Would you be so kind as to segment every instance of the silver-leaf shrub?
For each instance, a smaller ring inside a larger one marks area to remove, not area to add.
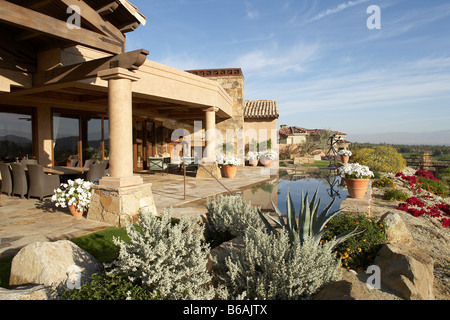
[[[261,229],[248,228],[243,238],[244,243],[241,249],[227,247],[224,252],[216,258],[217,274],[215,280],[226,289],[221,292],[221,298],[228,299],[265,299],[276,300],[309,299],[323,287],[340,279],[340,261],[335,259],[335,254],[328,248],[329,244],[317,245],[312,238],[306,239],[302,245],[299,241],[294,242],[290,241],[289,231],[282,229],[277,233],[268,233]]]
[[[138,225],[129,224],[126,228],[130,241],[126,242],[115,238],[114,242],[120,249],[118,258],[110,266],[108,273],[122,275],[135,283],[139,283],[151,289],[152,295],[157,296],[161,299],[180,299],[205,300],[214,298],[214,290],[210,284],[211,276],[206,269],[210,248],[201,241],[205,229],[192,219],[182,218],[178,223],[173,223],[171,219],[171,210],[164,210],[160,218],[147,211],[140,212]]]
[[[208,231],[210,234],[217,233],[228,233],[233,237],[242,236],[247,228],[250,226],[263,228],[264,226],[259,216],[257,207],[252,206],[250,202],[246,202],[241,196],[233,195],[223,196],[225,195],[220,195],[215,198],[209,198],[206,203],[208,224]]]

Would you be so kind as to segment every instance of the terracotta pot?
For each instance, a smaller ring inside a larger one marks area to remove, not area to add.
[[[236,174],[237,170],[237,166],[229,166],[225,165],[224,167],[223,165],[224,172],[226,177],[229,178],[234,178]]]
[[[267,157],[262,157],[261,159],[261,163],[265,166],[263,167],[270,167],[272,162],[272,159],[266,158]]]
[[[341,157],[341,161],[344,165],[345,164],[349,162],[349,158],[351,157],[348,156],[339,156]]]
[[[350,198],[360,199],[364,197],[366,193],[369,181],[369,179],[345,179],[345,180]]]
[[[72,215],[76,217],[80,217],[83,216],[84,212],[83,211],[79,211],[76,206],[72,205],[71,206],[70,204],[69,209]]]
[[[258,159],[253,159],[255,160],[249,160],[249,164],[252,166],[257,166],[259,161]]]

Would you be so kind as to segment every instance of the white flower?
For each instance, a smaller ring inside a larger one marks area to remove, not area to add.
[[[259,159],[260,156],[258,152],[251,151],[247,153],[246,160],[250,160],[248,161]]]
[[[223,165],[233,166],[237,166],[241,164],[241,160],[240,159],[233,156],[226,156],[223,160]]]
[[[342,166],[339,170],[342,177],[352,179],[369,179],[374,176],[373,172],[369,170],[370,169],[366,166],[361,165],[358,163],[353,163],[351,164],[347,163]]]
[[[352,156],[352,152],[349,150],[347,150],[343,149],[339,151],[338,154],[338,155],[343,156]]]
[[[277,158],[278,156],[278,155],[275,151],[271,150],[268,150],[260,152],[260,158],[264,157],[264,158],[272,160]]]

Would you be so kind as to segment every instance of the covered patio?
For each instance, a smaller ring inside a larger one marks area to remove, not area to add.
[[[108,159],[110,174],[103,176],[95,190],[93,204],[89,210],[96,211],[91,217],[110,224],[122,225],[141,209],[146,207],[155,210],[159,204],[153,200],[152,190],[157,188],[155,183],[136,173],[146,169],[148,157],[170,153],[180,137],[194,137],[200,162],[214,163],[216,146],[215,136],[216,124],[232,117],[233,100],[219,83],[205,78],[148,60],[149,51],[143,49],[127,52],[125,34],[146,23],[146,19],[129,1],[76,1],[82,15],[78,16],[70,1],[54,1],[36,0],[23,2],[18,0],[0,1],[0,59],[0,120],[12,114],[27,122],[32,147],[26,155],[36,159],[41,166],[53,167],[65,162],[69,151],[80,160],[79,167],[83,166],[90,156],[88,149],[94,146],[99,149],[99,160]],[[5,127],[3,135],[9,139],[18,132],[15,128],[8,128],[8,120],[4,120],[0,125]],[[79,25],[69,27],[70,17],[79,18]],[[102,211],[105,203],[113,203],[114,210]],[[2,196],[3,207],[8,206],[9,198]],[[72,141],[72,149],[62,147]],[[131,194],[140,196],[127,197]]]
[[[30,243],[41,241],[53,241],[63,239],[70,239],[104,229],[113,225],[80,217],[72,217],[68,210],[55,207],[48,197],[41,201],[34,199],[24,199],[9,197],[3,197],[3,205],[0,209],[3,217],[0,221],[0,257],[4,257],[14,255],[24,246]],[[219,184],[214,178],[200,180],[190,176],[186,176],[186,196],[184,192],[184,176],[176,174],[159,174],[143,176],[144,182],[152,183],[157,212],[161,212],[165,208],[172,208],[172,218],[177,219],[183,216],[191,217],[200,219],[206,212],[205,204],[207,198],[220,194],[237,193],[247,193],[252,187],[268,181],[277,181],[277,176],[272,175],[263,167],[239,167],[239,174],[233,179],[222,179]],[[276,187],[271,197],[264,197],[268,199],[272,198],[276,200]]]

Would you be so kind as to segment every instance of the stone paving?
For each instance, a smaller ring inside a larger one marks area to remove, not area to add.
[[[0,257],[10,256],[15,254],[23,247],[31,243],[41,241],[52,241],[64,239],[70,239],[101,230],[110,226],[101,222],[74,217],[67,210],[56,208],[48,197],[40,201],[36,199],[23,199],[2,195],[2,207],[0,207]],[[184,194],[184,179],[182,175],[172,174],[159,174],[143,175],[145,182],[151,182],[153,194],[158,213],[165,208],[172,207],[174,219],[184,215],[193,216],[205,214],[205,200],[209,197],[230,191],[234,193],[271,179],[271,175],[276,174],[278,170],[271,170],[261,167],[238,167],[238,173],[234,179],[219,178],[220,183],[214,179],[198,179],[190,176],[186,176],[186,198]]]

